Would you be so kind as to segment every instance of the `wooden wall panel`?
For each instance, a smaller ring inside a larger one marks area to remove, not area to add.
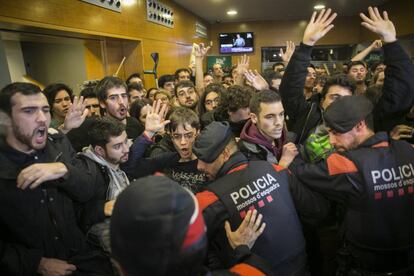
[[[103,78],[101,77],[105,75],[100,41],[94,40],[86,40],[84,44],[85,48],[85,58],[86,70],[87,78],[90,80]]]
[[[0,22],[14,23],[26,26],[31,26],[96,35],[129,39],[143,42],[130,53],[143,63],[136,65],[136,69],[133,68],[134,64],[129,61],[125,69],[124,75],[130,72],[140,71],[144,68],[152,67],[152,61],[149,56],[150,52],[158,51],[161,57],[159,67],[160,72],[171,73],[178,67],[188,66],[187,56],[191,53],[191,46],[194,41],[205,43],[209,40],[195,38],[195,22],[200,21],[208,27],[210,25],[176,4],[171,0],[161,1],[174,9],[175,28],[171,29],[157,24],[146,22],[146,0],[137,0],[135,4],[131,6],[123,5],[121,14],[76,0],[14,0],[12,1],[2,1],[2,7],[0,11]],[[88,62],[87,68],[88,76],[98,77],[104,69],[94,68],[99,62],[96,48],[87,44],[85,57]],[[115,55],[109,54],[110,61],[107,65],[112,68],[110,63],[118,59]],[[107,73],[114,73],[110,69]],[[116,48],[110,47],[114,52]],[[134,51],[141,51],[140,53]]]

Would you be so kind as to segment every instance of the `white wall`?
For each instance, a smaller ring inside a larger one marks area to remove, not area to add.
[[[77,95],[80,90],[79,85],[87,79],[84,55],[84,47],[82,41],[75,41],[68,44],[62,44],[38,42],[21,42],[27,73],[33,78],[45,85],[58,82],[64,83],[70,86]]]
[[[26,75],[26,71],[24,62],[23,55],[20,42],[18,41],[5,40],[3,42],[5,49],[6,56],[11,79],[12,82],[19,82],[23,81],[23,80],[22,76]]]
[[[4,44],[0,35],[0,89],[11,82],[10,74],[9,71],[8,66],[5,49]]]

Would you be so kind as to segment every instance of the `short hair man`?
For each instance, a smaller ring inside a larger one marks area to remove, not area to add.
[[[88,110],[88,117],[95,117],[93,116],[99,117],[101,116],[100,112],[100,108],[99,101],[93,87],[86,87],[80,92],[80,96],[84,98],[86,107]]]
[[[364,61],[353,61],[348,64],[348,77],[353,81],[356,83],[356,89],[357,95],[364,94],[367,88],[367,86],[365,82],[366,81],[367,71],[367,67]]]
[[[275,62],[272,66],[272,70],[278,73],[279,73],[285,69],[285,67],[284,63],[280,62]]]
[[[181,81],[191,81],[191,73],[189,69],[187,68],[180,68],[176,70],[174,75],[175,77],[176,83],[177,83]]]
[[[127,88],[128,92],[128,95],[129,105],[133,103],[134,101],[143,99],[146,95],[146,92],[142,84],[138,83],[130,83],[132,84],[128,84]]]
[[[203,275],[209,272],[203,265],[205,261],[207,249],[206,242],[205,226],[198,202],[190,192],[166,177],[150,176],[135,181],[120,195],[115,205],[110,228],[112,255],[118,265],[120,274],[124,276],[152,275],[156,276],[167,275]],[[252,255],[246,245],[251,248],[263,230],[264,226],[261,222],[261,216],[256,216],[250,212],[251,216],[247,216],[240,227],[234,232],[226,227],[230,242],[234,250],[234,256],[238,257],[233,261],[238,264],[223,273],[234,275],[269,275],[271,269],[258,256]]]
[[[237,85],[233,85],[227,89],[226,93],[222,95],[220,106],[214,110],[206,113],[201,117],[201,121],[203,126],[207,125],[213,121],[228,121],[235,137],[240,137],[240,134],[246,122],[250,117],[250,111],[249,106],[250,100],[253,94],[253,90],[249,87],[244,87]]]
[[[127,86],[125,84],[121,79],[116,77],[108,76],[99,81],[99,82],[95,88],[95,90],[99,100],[101,108],[105,110],[105,116],[109,116],[121,122],[126,126],[126,131],[129,139],[134,139],[140,135],[144,130],[143,126],[139,123],[137,119],[128,116],[128,112],[129,106]]]
[[[173,75],[162,75],[158,80],[158,87],[161,89],[167,90],[172,96],[174,94],[175,82],[175,76]]]
[[[180,106],[189,108],[195,111],[199,100],[199,96],[194,85],[191,81],[181,81],[176,84],[175,91],[175,95],[178,102]]]
[[[279,91],[280,84],[282,79],[282,75],[278,72],[272,71],[268,71],[270,72],[265,72],[264,77],[270,87],[276,91]]]
[[[224,74],[223,71],[221,64],[220,64],[217,63],[213,65],[212,70],[212,74],[215,82],[220,83],[221,83]]]
[[[137,83],[142,85],[142,79],[140,74],[138,73],[134,73],[132,74],[127,78],[126,83],[128,85],[133,83]]]
[[[305,245],[301,227],[288,185],[295,185],[289,178],[288,171],[280,166],[264,161],[253,161],[249,162],[243,154],[239,152],[230,127],[227,122],[213,122],[202,130],[193,147],[194,152],[198,158],[198,169],[206,174],[212,182],[207,186],[205,191],[196,195],[202,210],[206,222],[209,240],[219,255],[222,265],[228,265],[229,251],[222,232],[221,227],[225,220],[229,219],[233,227],[245,216],[247,211],[255,209],[260,211],[267,223],[267,227],[261,238],[257,242],[253,250],[268,261],[273,268],[273,272],[282,275],[301,275],[306,272],[306,262]],[[316,203],[309,209],[320,210]]]
[[[214,79],[212,75],[209,73],[204,73],[203,78],[203,82],[204,88],[208,86],[210,84],[214,83]]]
[[[253,95],[250,104],[250,120],[246,122],[240,136],[239,146],[242,153],[250,160],[263,160],[286,167],[288,167],[298,153],[295,144],[287,142],[287,132],[285,125],[284,109],[282,104],[280,95],[276,92],[269,90],[263,90]]]
[[[82,229],[85,233],[93,233],[95,239],[99,240],[103,250],[110,253],[110,246],[108,237],[109,222],[108,218],[112,215],[113,206],[117,197],[129,184],[129,180],[125,172],[120,169],[120,164],[127,162],[128,158],[130,144],[128,141],[124,125],[115,119],[108,117],[104,117],[98,119],[92,123],[88,131],[89,140],[91,143],[89,147],[85,147],[79,155],[79,159],[83,161],[85,165],[85,170],[89,171],[93,177],[94,195],[92,199],[83,204],[79,204],[77,209],[79,224]]]
[[[324,118],[329,134],[330,143],[336,148],[337,152],[332,154],[323,162],[313,165],[299,166],[296,171],[297,177],[310,188],[345,207],[346,213],[343,224],[344,246],[341,256],[347,255],[347,261],[339,262],[341,271],[352,271],[356,274],[375,274],[401,272],[412,274],[412,270],[414,246],[414,240],[411,234],[414,230],[414,224],[412,220],[414,175],[411,169],[414,159],[414,148],[406,142],[390,139],[385,132],[374,133],[372,117],[373,105],[364,95],[340,98],[329,106],[324,114]]]
[[[0,271],[7,275],[27,275],[56,273],[62,275],[78,272],[111,275],[111,266],[109,260],[99,252],[92,251],[84,241],[84,236],[76,223],[73,202],[86,202],[92,195],[91,176],[81,170],[78,161],[74,158],[75,154],[65,135],[56,131],[52,134],[48,134],[48,128],[51,120],[50,107],[45,96],[38,86],[28,83],[12,83],[3,88],[0,92],[0,112],[7,114],[6,131],[5,137],[0,137],[0,196],[2,204],[0,215],[2,227],[0,228],[2,249],[0,253]]]

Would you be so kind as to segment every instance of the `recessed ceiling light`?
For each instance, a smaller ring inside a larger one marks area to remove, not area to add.
[[[238,12],[235,10],[230,10],[226,12],[228,13],[226,14],[231,15],[236,15]]]
[[[316,10],[321,10],[325,8],[325,5],[319,4],[320,5],[315,5],[314,8]]]

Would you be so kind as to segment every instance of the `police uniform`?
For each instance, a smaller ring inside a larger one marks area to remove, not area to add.
[[[333,153],[323,162],[316,165],[305,165],[297,168],[296,173],[298,178],[312,189],[345,206],[345,215],[343,225],[343,236],[344,246],[339,260],[341,265],[339,272],[343,275],[386,275],[380,273],[403,273],[395,275],[412,275],[411,267],[414,262],[414,222],[412,213],[414,209],[414,151],[413,146],[404,141],[397,141],[390,139],[386,133],[381,132],[369,137],[355,149],[341,153]],[[331,105],[325,114],[325,121],[329,127],[341,133],[346,133],[362,120],[372,111],[372,107],[362,98],[358,96],[344,97]],[[343,112],[345,108],[352,111],[353,112]]]
[[[230,266],[232,251],[227,241],[223,226],[225,220],[229,220],[233,230],[238,227],[248,210],[257,209],[259,213],[263,214],[266,229],[256,242],[251,251],[267,260],[272,266],[274,273],[281,275],[306,275],[306,263],[305,244],[299,219],[295,209],[297,201],[292,198],[291,191],[293,190],[295,194],[307,194],[296,186],[290,187],[290,176],[287,170],[280,166],[271,164],[265,161],[248,161],[242,153],[236,151],[223,165],[217,174],[216,180],[207,186],[205,191],[196,195],[203,213],[206,222],[210,244],[210,252],[209,265],[213,268]],[[193,145],[193,151],[199,159],[207,163],[214,162],[229,142],[232,136],[230,127],[224,122],[214,122],[204,129]],[[317,213],[326,208],[318,208],[318,204],[312,204],[315,210],[309,211]]]

